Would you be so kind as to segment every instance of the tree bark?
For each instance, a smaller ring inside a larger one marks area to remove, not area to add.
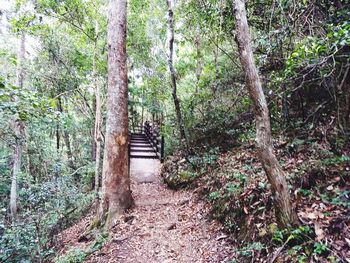
[[[180,102],[177,96],[177,91],[176,74],[175,69],[173,65],[174,43],[174,25],[173,14],[174,0],[167,0],[168,12],[168,40],[169,46],[168,61],[168,65],[171,77],[172,95],[174,103],[177,121],[180,133],[180,137],[181,143],[185,149],[187,155],[189,152],[189,145],[187,137],[185,131],[182,115],[181,111]]]
[[[95,162],[96,160],[96,147],[95,136],[96,132],[95,128],[96,124],[96,116],[97,115],[93,115],[92,120],[93,125],[91,131],[91,139],[92,137],[91,144],[91,158],[92,162]],[[96,114],[96,91],[93,92],[95,92],[92,103],[92,111]]]
[[[96,66],[97,56],[97,50],[98,30],[99,30],[98,26],[98,22],[96,20],[95,31],[94,47],[93,58],[93,78],[95,93],[95,122],[94,133],[95,155],[95,186],[96,200],[98,200],[99,196],[100,173],[101,147],[102,136],[101,131],[102,120],[101,107],[102,107],[101,102],[101,89],[97,79],[97,70]]]
[[[197,64],[196,69],[196,88],[195,93],[198,94],[199,90],[199,85],[202,72],[203,69],[201,55],[202,57],[201,50],[201,34],[199,26],[198,25],[197,29],[195,41],[196,47]]]
[[[105,226],[112,227],[120,215],[133,204],[133,201],[130,189],[130,181],[128,169],[128,144],[129,140],[128,135],[128,90],[127,67],[126,41],[127,13],[127,0],[110,0],[109,7],[108,34],[108,86],[107,115],[105,144],[103,170],[102,191],[102,199],[100,203],[100,209],[99,216],[101,220],[106,219]]]
[[[18,176],[21,170],[21,162],[23,146],[23,141],[25,137],[25,127],[23,122],[20,118],[18,111],[13,120],[13,125],[15,136],[15,142],[14,146],[12,160],[13,158],[12,176],[11,180],[10,201],[10,210],[12,223],[15,224],[17,220],[17,214],[18,210],[17,203],[17,192],[18,184],[17,182]],[[17,66],[16,81],[16,85],[19,89],[23,89],[24,76],[24,72],[23,65],[25,57],[25,33],[23,32],[20,38],[20,44],[17,57]],[[16,101],[18,101],[18,97],[12,98]]]
[[[268,109],[264,93],[262,88],[261,81],[256,68],[253,56],[249,31],[244,0],[233,0],[234,4],[236,20],[236,28],[237,40],[240,56],[241,63],[245,74],[247,87],[251,98],[253,102],[254,110],[256,121],[256,130],[257,152],[268,178],[273,193],[277,220],[280,225],[286,227],[297,224],[297,218],[292,208],[291,201],[285,176],[285,174],[279,164],[273,150],[270,122]]]

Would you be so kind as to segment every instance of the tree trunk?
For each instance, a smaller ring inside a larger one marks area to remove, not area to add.
[[[66,152],[68,160],[68,167],[73,170],[77,169],[76,168],[74,164],[74,160],[73,153],[71,147],[70,139],[68,131],[67,131],[65,127],[63,130],[63,136],[64,142],[66,146]],[[58,99],[59,110],[61,113],[65,112],[65,105],[62,106],[62,100],[60,96]],[[75,175],[75,179],[77,180],[79,176],[78,176],[77,172]]]
[[[189,145],[187,137],[185,131],[182,115],[181,111],[180,102],[177,96],[177,92],[176,73],[173,65],[174,43],[174,28],[173,13],[174,1],[172,0],[167,0],[168,12],[168,40],[169,44],[168,65],[171,77],[172,93],[173,100],[174,102],[177,121],[180,133],[180,136],[181,142],[185,149],[187,155],[189,152]]]
[[[285,175],[273,151],[269,114],[267,105],[258,73],[255,64],[251,47],[249,29],[248,25],[244,0],[234,0],[234,4],[236,20],[236,31],[241,63],[245,73],[246,81],[250,96],[253,102],[256,121],[257,152],[269,180],[274,197],[277,221],[280,225],[286,227],[293,225],[297,223],[297,218],[292,208],[291,201],[286,180]]]
[[[199,90],[199,85],[202,72],[203,67],[202,64],[202,60],[201,55],[202,57],[201,50],[201,34],[199,26],[198,25],[197,29],[195,42],[196,46],[197,65],[196,68],[196,88],[195,93],[198,94]]]
[[[91,131],[91,139],[92,137],[91,144],[91,158],[92,162],[95,162],[96,160],[96,145],[95,136],[96,132],[95,128],[96,124],[96,116],[95,114],[92,119],[94,120],[92,121],[93,125]],[[93,98],[92,107],[92,111],[96,114],[96,89],[95,92],[95,96]]]
[[[101,104],[101,89],[97,79],[97,70],[96,66],[97,54],[97,48],[98,32],[99,28],[98,27],[98,23],[96,20],[95,31],[94,47],[93,60],[93,79],[95,91],[95,125],[94,129],[95,159],[95,186],[96,200],[98,200],[99,196],[100,173],[101,147],[102,136],[101,133],[102,118],[101,109],[102,105]]]
[[[17,113],[13,120],[13,125],[15,136],[15,142],[14,146],[12,160],[13,158],[12,176],[11,180],[10,201],[10,211],[11,215],[12,223],[16,223],[17,219],[17,214],[18,210],[17,203],[17,179],[21,169],[21,161],[22,155],[23,141],[25,137],[25,133],[24,131],[25,127],[23,122],[20,118],[19,113]],[[20,46],[18,51],[17,60],[16,86],[20,89],[24,88],[23,87],[24,75],[23,65],[25,57],[25,34],[23,32],[20,39]],[[18,97],[12,98],[16,101],[18,101]]]
[[[145,93],[145,89],[143,85],[142,88],[142,95],[141,110],[141,125],[140,123],[141,128],[141,132],[143,132],[144,120],[144,107]],[[146,82],[147,87],[148,86],[148,82]]]
[[[347,142],[350,142],[350,65],[347,64],[345,68],[344,72],[341,76],[340,82],[338,86],[338,94],[341,96],[338,96],[338,103],[337,107],[338,115],[338,124],[340,129],[344,135]]]
[[[127,13],[127,0],[110,0],[108,26],[108,91],[106,131],[103,170],[102,191],[102,197],[99,214],[100,220],[106,219],[106,227],[111,227],[122,213],[133,204],[130,188],[130,181],[128,169],[128,144],[129,140],[128,135],[128,89],[127,66],[126,41]]]
[[[72,170],[75,170],[76,168],[74,164],[74,160],[72,151],[70,141],[69,134],[65,129],[63,136],[64,134],[64,139],[67,149],[68,165]]]
[[[57,156],[59,156],[60,148],[60,120],[61,116],[59,115],[58,117],[57,115],[56,132],[56,146]],[[61,99],[62,98],[58,97],[57,110],[57,111],[61,113],[62,112]]]
[[[57,155],[59,155],[60,149],[60,123],[61,119],[60,121],[61,116],[59,115],[57,116],[56,131],[56,145]],[[57,107],[56,107],[58,112],[62,113],[62,110],[61,99],[59,96],[58,99]]]
[[[59,126],[59,118],[57,118],[56,130],[55,135],[56,133],[56,151],[58,155],[59,153],[60,145],[60,141]]]

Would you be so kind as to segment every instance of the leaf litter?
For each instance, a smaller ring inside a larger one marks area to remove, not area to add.
[[[196,193],[183,190],[175,191],[168,188],[161,181],[159,174],[159,164],[153,160],[132,160],[131,173],[132,183],[131,187],[136,204],[124,215],[110,232],[110,240],[102,248],[91,255],[85,262],[95,263],[100,262],[150,263],[183,262],[229,262],[234,252],[230,238],[224,233],[222,225],[208,218],[209,206],[204,202],[198,199]],[[83,221],[66,232],[77,231],[66,237],[75,242],[65,240],[66,236],[62,234],[63,242],[66,246],[76,246],[78,237],[86,226],[86,221]],[[152,169],[154,174],[150,175]]]

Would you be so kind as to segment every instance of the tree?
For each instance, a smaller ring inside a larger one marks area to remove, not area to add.
[[[297,219],[292,207],[285,175],[273,151],[269,112],[265,96],[263,92],[261,81],[256,68],[250,41],[249,27],[248,25],[244,0],[234,0],[234,4],[236,21],[236,34],[240,57],[240,59],[246,78],[246,84],[249,91],[250,97],[253,102],[254,111],[256,122],[256,130],[257,152],[272,188],[272,190],[275,200],[276,215],[279,223],[284,226],[290,226],[296,224]]]
[[[94,88],[95,96],[95,112],[94,135],[94,141],[93,145],[95,161],[95,190],[97,199],[98,201],[99,195],[100,169],[101,152],[102,146],[101,148],[101,143],[103,139],[101,130],[102,120],[102,113],[101,92],[101,88],[100,84],[98,80],[96,62],[97,64],[97,44],[98,40],[99,30],[98,22],[96,20],[95,27],[95,35],[93,49],[93,62],[92,71]]]
[[[99,214],[100,219],[106,218],[106,227],[113,225],[115,219],[123,213],[125,209],[129,208],[133,202],[130,189],[130,181],[128,169],[129,162],[128,157],[128,89],[127,66],[126,41],[127,15],[127,4],[126,0],[111,0],[109,6],[108,35],[108,85],[107,114],[105,144],[103,168],[102,191],[102,197]]]
[[[13,121],[13,126],[15,138],[15,142],[13,152],[13,157],[12,155],[13,161],[11,186],[10,199],[10,207],[12,222],[16,222],[17,218],[17,179],[21,169],[21,162],[23,146],[23,141],[25,137],[24,132],[24,128],[25,130],[24,124],[19,115],[19,113],[17,113]],[[25,34],[26,33],[22,32],[20,38],[19,48],[17,58],[17,62],[16,85],[19,90],[23,89],[24,73],[23,65],[25,57]],[[19,99],[15,96],[14,99],[16,101]]]
[[[104,27],[105,21],[104,17],[101,12],[100,8],[102,4],[100,0],[83,1],[79,0],[75,1],[63,1],[59,4],[54,4],[43,0],[40,7],[44,13],[54,17],[58,17],[60,21],[65,22],[70,28],[74,29],[76,35],[85,39],[88,44],[92,44],[92,53],[91,57],[92,71],[91,73],[92,77],[92,86],[94,90],[94,94],[92,110],[93,112],[92,117],[93,121],[91,151],[92,160],[95,161],[95,188],[96,196],[98,199],[99,184],[100,178],[101,155],[103,144],[103,138],[101,128],[103,120],[102,115],[102,100],[103,92],[101,82],[99,79],[99,74],[101,74],[98,67],[99,59],[98,55],[99,51],[99,42],[102,42],[103,36],[105,33]],[[102,31],[100,29],[102,23]],[[79,8],[72,8],[77,6]]]
[[[180,133],[180,137],[181,141],[184,144],[187,155],[189,151],[189,146],[187,137],[185,131],[182,115],[181,111],[180,102],[177,95],[177,91],[176,74],[175,69],[173,65],[174,43],[174,24],[173,15],[174,13],[173,9],[174,5],[174,1],[172,0],[167,0],[168,12],[168,40],[169,46],[168,61],[168,65],[171,77],[172,94],[173,100],[175,107],[175,111],[178,125]]]

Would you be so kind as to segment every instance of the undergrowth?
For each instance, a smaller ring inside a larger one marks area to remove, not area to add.
[[[0,262],[42,262],[50,260],[55,254],[55,248],[57,244],[56,235],[63,230],[76,222],[89,210],[94,199],[94,194],[84,192],[74,183],[74,179],[69,176],[64,176],[39,184],[23,185],[19,193],[21,202],[21,217],[18,224],[9,225],[5,217],[1,218],[3,232],[0,235]]]
[[[253,140],[248,138],[241,145],[224,154],[216,148],[190,158],[190,163],[181,162],[181,157],[168,161],[163,170],[164,180],[174,188],[183,187],[197,187],[202,198],[211,205],[211,218],[220,221],[225,227],[237,247],[236,257],[231,262],[266,262],[274,257],[277,262],[341,262],[350,256],[349,241],[343,238],[350,235],[347,225],[350,220],[348,212],[350,204],[350,160],[348,151],[339,149],[333,152],[332,146],[329,142],[313,137],[290,138],[281,136],[275,143],[276,151],[282,166],[287,173],[293,202],[300,221],[300,226],[293,229],[281,229],[277,226],[274,211],[273,200],[268,182],[259,161],[256,157]],[[191,174],[190,180],[179,179],[181,174]]]
[[[84,262],[90,255],[99,250],[109,241],[109,235],[106,233],[100,233],[96,235],[94,242],[87,247],[85,248],[74,247],[67,251],[65,254],[58,257],[54,259],[54,262],[59,263],[77,263]]]

